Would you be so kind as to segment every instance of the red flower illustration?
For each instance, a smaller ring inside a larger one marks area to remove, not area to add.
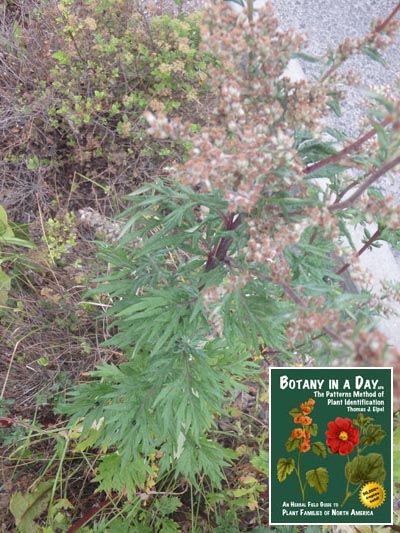
[[[304,415],[300,415],[299,417],[296,417],[298,421],[294,420],[295,423],[299,423],[303,425],[303,426],[307,426],[312,424],[312,418],[308,416]]]
[[[337,417],[335,421],[328,422],[328,431],[326,431],[326,442],[332,453],[338,453],[341,455],[347,455],[351,453],[354,447],[359,444],[359,430],[353,426],[352,421],[348,418]]]
[[[300,405],[300,409],[301,409],[304,415],[307,415],[311,413],[312,409],[312,407],[306,403],[305,402]]]
[[[304,433],[305,433],[303,429],[299,428],[296,428],[292,430],[291,437],[296,440],[304,437]]]

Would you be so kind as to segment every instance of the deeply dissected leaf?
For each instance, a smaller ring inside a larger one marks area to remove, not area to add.
[[[173,520],[169,518],[164,517],[162,521],[162,525],[160,531],[160,533],[179,533],[181,530],[180,526]]]
[[[174,513],[182,504],[179,498],[172,496],[164,496],[159,500],[158,504],[158,508],[160,512],[163,516]]]
[[[135,457],[131,457],[131,461],[127,464],[123,464],[121,456],[116,453],[109,453],[102,457],[98,466],[96,480],[99,484],[99,489],[108,492],[116,491],[125,492],[130,497],[134,496],[139,488],[144,488],[147,475],[151,473],[151,469],[140,456]]]
[[[269,473],[269,455],[267,451],[261,449],[259,452],[259,455],[254,456],[250,461],[251,464],[260,471],[266,475],[270,474]]]
[[[199,470],[204,472],[215,486],[221,487],[221,478],[218,471],[222,468],[229,466],[228,460],[230,457],[229,449],[225,449],[217,443],[210,440],[203,436],[196,444],[190,439],[185,440],[184,448],[176,464],[177,474],[180,473],[187,477],[196,487],[198,483],[194,473]]]

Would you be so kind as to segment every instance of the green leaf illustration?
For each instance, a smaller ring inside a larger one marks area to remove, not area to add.
[[[363,435],[361,439],[361,443],[366,446],[370,446],[379,443],[386,435],[386,433],[379,424],[371,424],[365,427]]]
[[[373,453],[367,454],[369,455],[355,457],[352,461],[346,464],[345,471],[346,478],[353,484],[357,484],[369,481],[374,481],[382,484],[384,482],[386,475],[383,458],[381,454]]]
[[[358,413],[357,417],[358,418],[353,420],[353,424],[358,427],[362,428],[366,425],[370,424],[374,419],[371,417],[364,417],[366,416],[362,413]]]
[[[294,459],[290,458],[281,458],[278,460],[277,467],[277,476],[279,481],[281,482],[285,480],[287,476],[291,474],[294,469],[295,465],[295,463]]]
[[[320,457],[325,458],[327,455],[327,451],[325,446],[323,442],[318,441],[313,443],[312,444],[311,449],[313,453]]]
[[[329,479],[329,475],[327,469],[322,467],[318,467],[317,469],[306,471],[306,479],[309,485],[315,489],[319,494],[326,493]]]
[[[310,424],[312,425],[307,426],[307,430],[310,434],[310,435],[315,437],[317,435],[318,431],[318,425],[314,423]]]
[[[294,418],[299,415],[303,413],[302,412],[297,406],[289,411],[289,415],[293,417]]]
[[[297,449],[299,445],[301,440],[299,439],[294,439],[291,437],[289,437],[285,444],[286,451],[290,453]]]

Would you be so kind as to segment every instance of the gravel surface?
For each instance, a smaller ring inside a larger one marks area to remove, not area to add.
[[[398,0],[334,0],[271,0],[283,29],[293,28],[308,36],[308,53],[317,56],[323,56],[329,48],[334,48],[338,45],[347,37],[359,38],[368,33],[372,21],[378,17],[385,19],[398,4]],[[356,135],[359,130],[360,120],[364,117],[365,109],[365,102],[362,93],[363,89],[373,88],[377,86],[388,85],[394,90],[400,91],[400,82],[395,80],[400,76],[400,34],[395,44],[386,50],[384,56],[387,62],[387,67],[362,55],[352,58],[346,63],[347,67],[359,75],[360,84],[358,88],[352,88],[349,92],[349,103],[342,107],[343,114],[341,118],[335,120],[335,126],[351,135]],[[387,193],[395,195],[400,204],[400,176],[382,177],[381,182]],[[302,62],[303,69],[307,75],[312,75],[313,67],[310,63]]]
[[[379,17],[384,20],[398,4],[398,0],[271,0],[283,29],[293,28],[308,36],[308,53],[317,56],[322,56],[331,48],[335,48],[347,37],[361,38],[368,32],[372,21]],[[333,121],[334,126],[350,135],[357,135],[360,122],[365,113],[365,103],[362,90],[388,84],[392,91],[400,91],[400,36],[399,34],[396,43],[384,52],[387,65],[385,66],[363,55],[355,56],[346,63],[347,67],[359,74],[359,86],[348,91],[348,103],[342,107],[343,116]],[[385,250],[380,250],[380,254],[368,254],[365,259],[378,285],[382,279],[399,279],[400,250],[392,250],[395,261],[391,257],[390,246]],[[386,193],[394,196],[400,204],[400,170],[379,179],[379,184]],[[393,317],[380,326],[395,345],[400,346],[400,318]],[[306,75],[313,75],[313,64],[302,62],[302,66]],[[395,308],[400,312],[400,307]]]
[[[270,0],[284,30],[292,29],[306,35],[308,39],[307,53],[322,58],[329,49],[336,48],[346,37],[360,38],[370,31],[371,22],[377,18],[385,19],[398,4],[398,0]],[[381,86],[389,86],[390,90],[400,92],[400,33],[395,44],[384,52],[385,66],[363,55],[355,56],[346,62],[345,67],[358,75],[360,85],[348,89],[348,99],[342,106],[342,114],[340,118],[332,117],[328,123],[351,136],[356,137],[359,130],[361,120],[365,117],[366,105],[363,91]],[[400,206],[400,169],[396,172],[382,177],[377,184],[386,193],[395,196]],[[316,68],[312,63],[301,61],[301,65],[306,76],[312,76]],[[393,251],[400,266],[400,251]],[[255,0],[256,7],[264,4],[266,0]],[[233,4],[234,9],[238,8]]]
[[[398,0],[334,0],[270,0],[284,30],[294,29],[308,36],[307,52],[320,58],[331,48],[335,48],[347,37],[359,38],[368,33],[372,21],[379,17],[384,20],[398,4]],[[360,126],[361,119],[365,116],[366,104],[363,91],[384,85],[389,86],[392,91],[400,91],[400,53],[400,35],[394,46],[387,49],[384,54],[387,64],[385,66],[362,55],[356,56],[347,61],[345,67],[358,75],[359,84],[348,91],[347,103],[342,106],[342,117],[327,122],[352,136],[357,136]],[[400,281],[400,253],[391,250],[386,244],[377,252],[363,254],[362,259],[363,267],[369,270],[372,275],[371,292],[379,294],[381,290],[381,282],[388,279]],[[379,321],[378,328],[386,334],[391,344],[400,347],[400,303],[390,302],[396,314]],[[380,185],[387,194],[395,195],[400,205],[400,176],[398,172],[380,179]],[[318,73],[312,63],[300,62],[306,77]],[[264,0],[255,0],[256,6],[264,4]]]

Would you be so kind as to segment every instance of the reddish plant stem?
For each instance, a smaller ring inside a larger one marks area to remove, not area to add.
[[[225,262],[226,260],[229,249],[234,239],[230,237],[222,237],[216,244],[208,254],[207,261],[205,267],[205,271],[208,272],[214,269],[220,264]],[[224,215],[226,214],[220,213],[223,218],[226,230],[231,231],[235,230],[241,223],[241,216],[236,214]]]
[[[385,27],[392,19],[400,9],[400,2],[383,22],[379,25],[374,28],[373,33],[375,34],[380,33]],[[320,83],[324,82],[347,58],[342,58],[344,59],[338,58],[340,59],[336,59],[332,65],[319,80]]]
[[[313,232],[309,240],[309,245],[312,245],[316,238],[318,234],[318,230],[315,228],[313,231]],[[307,255],[306,251],[304,254],[305,255]]]
[[[98,506],[94,507],[91,509],[82,517],[73,524],[71,526],[68,530],[67,533],[74,533],[77,531],[87,522],[102,509],[106,506],[112,501],[111,499],[107,497],[106,499],[101,502]]]
[[[395,524],[391,524],[393,525],[387,525],[383,527],[388,528],[393,531],[400,532],[400,526]]]
[[[381,233],[380,229],[378,228],[375,232],[362,247],[358,250],[356,255],[359,257],[360,256],[369,248],[374,241],[378,240]],[[350,263],[345,263],[336,273],[336,275],[340,275],[346,271],[350,266]]]
[[[49,432],[38,427],[16,418],[10,417],[0,417],[0,427],[3,428],[9,428],[13,426],[14,425],[18,425],[35,431],[40,434],[48,434]]]
[[[300,307],[306,310],[308,310],[307,306],[297,293],[296,293],[294,289],[284,282],[278,282],[277,284],[281,287],[288,296]],[[333,339],[342,344],[343,344],[343,339],[334,331],[326,326],[322,328],[325,333]],[[266,281],[273,282],[273,278],[265,275],[257,270],[251,269],[251,272],[260,278]]]
[[[279,284],[284,290],[292,299],[296,303],[305,310],[309,310],[307,306],[292,288],[284,282],[280,282]],[[333,339],[342,344],[343,341],[339,334],[338,334],[330,328],[325,326],[321,329]]]
[[[387,172],[392,169],[400,163],[400,156],[397,156],[396,158],[388,162],[379,169],[372,173],[370,177],[351,195],[345,200],[333,203],[329,208],[330,211],[333,211],[346,208],[350,206],[357,199],[376,181],[383,175]]]
[[[400,2],[388,16],[380,25],[376,27],[374,31],[377,32],[381,32],[384,28],[391,20],[397,13],[400,9]]]
[[[345,156],[350,153],[359,149],[366,141],[370,139],[376,135],[376,129],[373,128],[358,139],[343,149],[341,151],[311,165],[305,169],[305,173],[309,174],[329,164],[334,163],[341,160]],[[381,127],[385,127],[392,121],[392,117],[388,116],[379,124]]]
[[[355,180],[346,187],[338,194],[336,198],[336,202],[338,202],[352,189],[357,185],[360,183],[360,179],[356,179],[358,180]]]

